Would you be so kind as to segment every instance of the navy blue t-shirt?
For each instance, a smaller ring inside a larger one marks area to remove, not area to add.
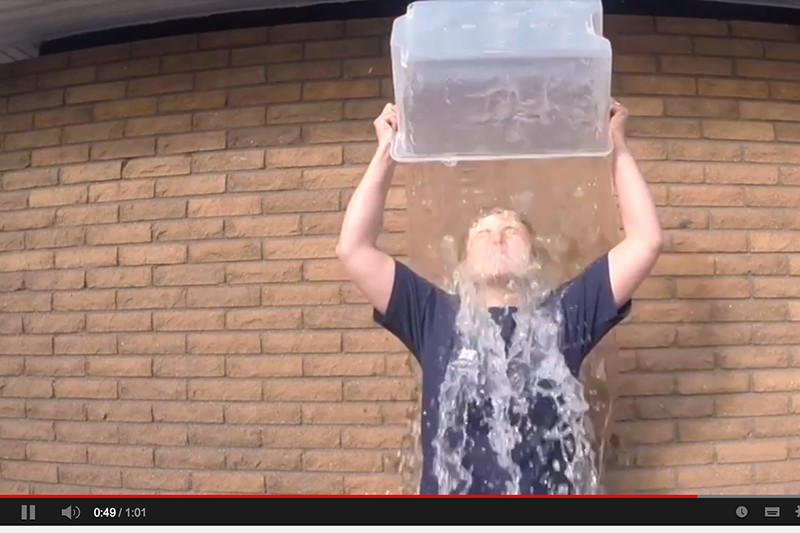
[[[401,262],[395,261],[394,284],[385,316],[374,310],[374,320],[397,337],[419,361],[422,369],[422,411],[421,438],[423,461],[420,494],[440,494],[434,469],[434,444],[439,422],[439,393],[449,363],[455,355],[458,338],[456,320],[459,305],[457,296],[448,293],[417,274]],[[609,276],[608,255],[604,254],[575,278],[553,291],[542,305],[560,306],[559,348],[572,375],[578,378],[583,360],[602,338],[630,313],[631,301],[618,308],[613,297]],[[542,464],[551,464],[551,459],[533,456],[543,452],[551,457],[560,457],[565,453],[558,442],[538,443],[529,428],[552,427],[556,422],[555,400],[545,397],[533,404],[527,416],[513,420],[524,438],[513,451],[513,458],[521,469],[519,493],[524,494],[544,494],[549,491],[543,479],[570,486],[563,472],[542,472]],[[474,444],[462,463],[471,473],[472,481],[468,494],[503,494],[505,475],[488,446],[488,426],[481,418],[486,416],[472,405],[469,412],[467,433]],[[507,345],[515,327],[513,310],[491,309],[491,313]]]

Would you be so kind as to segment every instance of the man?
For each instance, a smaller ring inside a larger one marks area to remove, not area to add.
[[[423,469],[420,494],[574,493],[593,490],[575,467],[587,454],[576,441],[582,439],[580,408],[573,405],[584,400],[577,380],[582,362],[595,345],[630,312],[632,295],[650,273],[661,251],[662,236],[656,210],[646,183],[626,143],[625,128],[629,112],[615,101],[609,118],[614,150],[614,178],[625,238],[573,280],[554,291],[542,293],[535,282],[532,227],[516,213],[499,209],[482,215],[470,227],[457,276],[460,286],[457,296],[447,293],[376,247],[386,199],[395,165],[389,152],[398,121],[395,107],[389,103],[375,122],[379,146],[347,208],[336,252],[348,275],[373,306],[375,320],[402,341],[420,362],[422,370],[422,435]],[[501,337],[502,350],[495,350],[493,342]],[[481,317],[489,317],[493,325],[487,326]]]

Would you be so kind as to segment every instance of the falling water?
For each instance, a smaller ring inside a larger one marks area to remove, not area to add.
[[[537,270],[508,284],[518,295],[518,306],[514,309],[488,309],[484,303],[484,296],[465,265],[461,265],[455,274],[453,287],[460,300],[456,326],[459,340],[458,352],[450,361],[439,395],[439,430],[434,445],[435,453],[434,466],[441,494],[467,494],[474,483],[468,466],[476,447],[489,446],[502,473],[503,486],[489,488],[492,493],[519,494],[523,467],[533,472],[533,483],[551,494],[592,494],[601,491],[592,444],[592,432],[588,417],[583,416],[590,408],[584,399],[583,386],[570,372],[559,349],[560,314],[558,305],[543,306],[548,290],[538,281]],[[478,443],[469,429],[477,423],[488,425],[486,442]],[[499,322],[511,318],[515,325],[510,337],[504,339]],[[501,317],[502,312],[514,315]]]

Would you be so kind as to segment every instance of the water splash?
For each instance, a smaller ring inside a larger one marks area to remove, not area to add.
[[[553,494],[594,494],[602,491],[592,442],[593,434],[582,384],[569,370],[559,349],[559,335],[562,318],[557,306],[543,306],[548,291],[539,281],[536,267],[508,282],[508,288],[514,297],[515,306],[503,309],[487,307],[487,296],[463,263],[456,268],[450,288],[458,295],[460,303],[457,316],[458,347],[447,368],[439,396],[438,432],[434,444],[434,468],[441,494],[464,494],[472,492],[511,494],[542,492]],[[487,454],[492,457],[500,474],[487,479],[484,472],[474,475],[475,457]],[[504,333],[502,323],[510,319],[514,322],[513,332]]]

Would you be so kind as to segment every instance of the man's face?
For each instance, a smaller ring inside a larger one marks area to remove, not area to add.
[[[473,274],[481,280],[488,281],[502,281],[514,276],[521,276],[526,272],[530,264],[531,248],[531,237],[528,230],[511,211],[488,215],[478,220],[470,230],[467,242],[467,249],[466,260]]]

